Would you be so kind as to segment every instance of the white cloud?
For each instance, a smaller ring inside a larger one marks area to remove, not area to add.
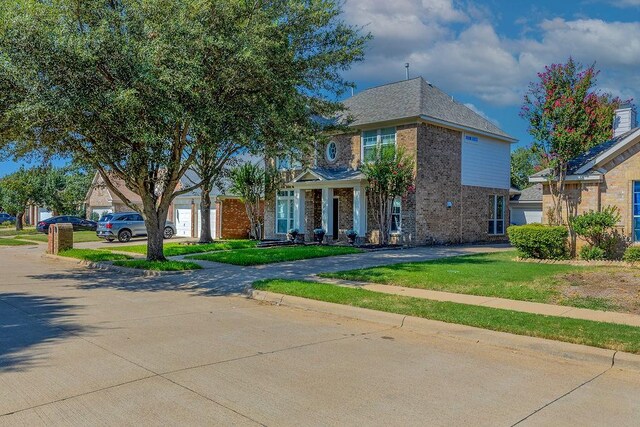
[[[489,121],[493,123],[497,126],[500,127],[500,123],[496,120],[492,118],[485,113],[473,104],[471,103],[465,103],[464,105],[473,111],[477,114]]]
[[[366,61],[354,67],[350,77],[354,79],[381,82],[399,80],[404,77],[404,62],[411,62],[411,76],[420,75],[448,92],[460,92],[474,96],[482,101],[496,105],[518,105],[528,84],[545,65],[555,62],[564,62],[570,56],[586,65],[596,62],[596,67],[603,71],[598,79],[600,88],[625,98],[636,97],[640,82],[640,22],[609,22],[597,19],[548,19],[536,24],[533,31],[525,31],[520,35],[508,37],[497,33],[489,18],[489,11],[451,0],[396,0],[392,2],[374,0],[349,0],[345,6],[346,20],[358,24],[370,24],[366,27],[375,37],[366,56]],[[627,0],[627,3],[640,3],[640,0]]]

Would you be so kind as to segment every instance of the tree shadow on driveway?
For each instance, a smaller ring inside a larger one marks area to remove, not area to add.
[[[73,312],[76,306],[68,302],[66,298],[59,298],[13,292],[15,293],[0,293],[0,372],[17,371],[25,370],[38,363],[42,356],[43,350],[38,347],[70,337],[88,331],[86,327],[74,323],[70,320],[75,316]]]

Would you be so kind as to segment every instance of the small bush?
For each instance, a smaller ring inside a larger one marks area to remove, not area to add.
[[[625,247],[623,236],[616,232],[614,228],[621,218],[618,208],[614,206],[608,206],[599,211],[590,211],[574,217],[570,221],[574,232],[588,243],[592,255],[596,255],[603,251],[605,259],[613,259],[618,258],[623,252],[619,249]],[[594,248],[598,248],[602,251],[594,251]]]
[[[547,226],[539,224],[532,224],[520,226],[510,226],[507,230],[508,236],[511,243],[519,252],[521,256],[525,258],[546,259],[566,259],[568,254],[567,246],[568,230],[565,226]]]
[[[640,246],[631,246],[626,249],[624,253],[623,260],[627,262],[636,262],[640,261]]]
[[[606,253],[604,249],[594,246],[586,245],[581,248],[580,253],[580,258],[587,261],[596,260],[604,260],[606,257]]]

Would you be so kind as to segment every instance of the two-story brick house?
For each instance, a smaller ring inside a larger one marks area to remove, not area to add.
[[[504,239],[508,218],[508,207],[510,180],[510,144],[517,141],[495,125],[420,77],[368,89],[344,101],[346,115],[352,117],[348,133],[333,136],[325,146],[317,149],[313,160],[304,165],[298,162],[282,161],[276,162],[291,178],[275,197],[265,200],[265,238],[284,238],[289,229],[296,228],[310,241],[314,228],[325,228],[328,240],[343,239],[346,230],[353,229],[368,240],[376,241],[377,232],[374,219],[368,213],[365,178],[359,169],[362,162],[370,160],[377,146],[391,144],[402,148],[416,160],[415,191],[394,202],[392,230],[396,241],[412,244],[452,243],[497,240]]]

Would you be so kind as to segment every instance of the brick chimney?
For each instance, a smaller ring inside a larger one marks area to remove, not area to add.
[[[621,135],[637,127],[636,110],[635,105],[628,103],[620,106],[620,108],[615,111],[613,129],[614,133],[614,137]]]

